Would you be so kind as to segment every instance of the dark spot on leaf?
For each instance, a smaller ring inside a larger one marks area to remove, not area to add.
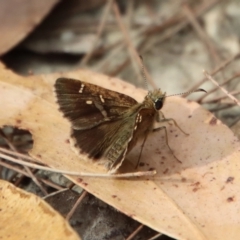
[[[234,177],[228,177],[228,180],[227,178],[226,183],[233,183]]]
[[[80,178],[79,178],[76,180],[80,183],[84,180]]]
[[[163,173],[166,174],[169,170],[170,169],[166,168]]]
[[[186,178],[182,178],[181,180],[182,182],[186,182]]]
[[[145,163],[141,162],[139,164],[140,168],[141,167],[145,166]]]
[[[216,125],[217,121],[217,118],[213,117],[212,118],[209,123],[211,124],[209,125]]]
[[[116,198],[117,196],[116,195],[112,195],[112,198]]]
[[[196,182],[196,183],[191,184],[191,186],[199,186],[200,184],[200,182]]]
[[[232,197],[227,198],[227,202],[233,202],[234,200],[234,196]]]

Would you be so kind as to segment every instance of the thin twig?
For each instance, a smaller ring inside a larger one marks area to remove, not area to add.
[[[157,233],[157,234],[147,240],[154,240],[161,236],[163,234],[161,233]]]
[[[223,110],[228,109],[235,106],[236,105],[228,104],[223,106],[210,109],[208,110],[211,112],[217,112]]]
[[[27,177],[30,177],[30,175],[25,171],[16,166],[14,166],[6,162],[2,161],[0,161],[0,165],[7,168],[12,170],[16,172],[17,173],[21,174]]]
[[[209,91],[200,98],[198,100],[199,103],[203,103],[202,100],[212,93],[218,90],[220,88],[217,86],[215,87],[211,90],[207,90]],[[223,86],[229,83],[233,80],[238,77],[240,77],[240,73],[237,73],[235,74],[229,78],[224,81],[224,82],[219,85],[222,86]]]
[[[69,190],[68,188],[64,188],[60,189],[43,197],[41,198],[45,200],[48,198],[56,195],[60,193],[65,192]]]
[[[148,50],[150,45],[152,47],[151,48],[155,45],[159,44],[164,41],[165,41],[170,38],[189,25],[189,20],[184,17],[177,18],[177,20],[175,16],[173,18],[169,19],[163,23],[162,22],[159,26],[155,26],[146,30],[145,35],[149,37],[151,34],[155,34],[157,32],[162,32],[166,29],[166,34],[164,31],[163,35],[156,38],[150,44],[146,45],[146,50],[144,45],[144,52]],[[195,11],[195,15],[197,19],[198,18],[201,17],[204,13],[216,5],[219,1],[220,0],[213,0],[211,1],[204,1],[203,5],[202,5]],[[172,25],[177,25],[175,26]]]
[[[15,174],[19,174],[19,173],[25,176],[30,178],[31,176],[26,172],[20,168],[16,166],[14,166],[6,162],[2,161],[0,161],[0,165],[4,167],[12,170],[13,171],[17,173]],[[44,184],[56,189],[60,190],[61,188],[62,190],[62,187],[54,183],[42,178],[37,177],[38,181],[40,181],[44,183]]]
[[[221,61],[216,50],[214,45],[213,44],[211,40],[202,28],[197,20],[196,16],[195,16],[193,11],[192,10],[188,5],[189,4],[183,4],[183,9],[189,21],[204,44],[207,48],[208,51],[214,60],[216,64],[214,65],[219,65],[217,64]]]
[[[144,226],[143,224],[142,224],[138,226],[137,229],[132,232],[126,239],[126,240],[130,240],[134,238],[141,230]]]
[[[81,194],[80,196],[74,205],[65,218],[68,222],[72,216],[77,208],[78,206],[88,193],[88,192],[84,190]]]
[[[30,169],[26,166],[22,166],[26,169],[25,170],[29,175],[32,179],[34,183],[38,186],[45,195],[48,194],[47,192],[41,184],[37,179]],[[1,137],[3,138],[8,145],[12,151],[17,152],[17,150],[14,145],[10,142],[3,132],[0,132]],[[18,157],[21,161],[22,159]]]
[[[219,85],[217,81],[215,79],[214,80],[212,76],[207,73],[208,72],[204,70],[204,72],[203,70],[204,74],[208,80],[209,79],[211,81],[223,91],[229,98],[233,100],[233,102],[237,104],[239,107],[240,105],[240,103],[238,99],[236,98],[225,89]]]
[[[215,69],[209,74],[214,75],[225,68],[236,59],[240,57],[240,53],[236,54],[235,56],[231,57],[215,68]],[[207,79],[205,76],[202,80],[197,83],[191,88],[190,87],[189,91],[193,91],[195,89],[199,88],[203,83],[207,81]],[[198,101],[197,99],[196,101]]]
[[[62,170],[49,168],[49,167],[42,166],[35,164],[16,159],[7,155],[0,153],[0,157],[15,163],[27,166],[37,169],[39,169],[53,172],[58,173],[75,176],[95,177],[104,178],[126,178],[144,176],[152,176],[156,174],[156,170],[151,171],[137,172],[126,173],[112,174],[105,173],[105,174],[96,173],[78,172]]]
[[[10,150],[0,147],[0,152],[6,153],[6,154],[21,158],[25,159],[32,162],[39,163],[38,160],[31,157],[25,154],[22,154],[18,152],[14,152]]]
[[[213,103],[218,103],[218,102],[227,98],[229,97],[225,95],[223,96],[217,97],[213,99],[206,100],[201,102],[202,104]],[[236,95],[240,94],[240,90],[234,90],[236,91],[231,91],[230,94],[232,95]]]
[[[96,46],[103,32],[104,28],[106,24],[107,18],[110,12],[111,7],[113,0],[111,0],[107,1],[107,2],[103,12],[102,16],[97,32],[96,37],[94,41],[91,49],[83,58],[80,63],[80,65],[81,67],[86,65],[91,58],[94,52]]]
[[[117,4],[114,0],[114,2],[112,6],[114,14],[115,14],[116,20],[118,24],[120,29],[123,34],[126,47],[127,51],[128,50],[131,61],[136,73],[140,79],[141,75],[139,70],[140,69],[136,67],[135,63],[137,59],[137,56],[135,48],[133,44],[130,36],[129,33],[124,24]]]
[[[139,63],[137,68],[135,68],[135,71],[139,77],[139,78],[141,77],[141,73],[140,72],[141,68],[138,66],[141,66],[141,61],[139,57],[139,52],[138,54],[133,44],[129,34],[121,18],[118,6],[115,1],[112,6],[113,6],[113,10],[115,14],[116,18],[117,21],[122,32],[123,33],[125,42],[129,51],[130,58],[133,64],[133,66],[135,66],[135,62]],[[149,73],[146,70],[146,76],[148,80],[154,88],[156,88],[156,84],[154,82],[151,78]]]

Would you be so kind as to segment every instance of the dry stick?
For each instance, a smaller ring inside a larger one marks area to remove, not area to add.
[[[220,65],[221,66],[216,67],[211,73],[211,75],[214,75],[229,65],[231,62],[240,57],[240,53],[236,54],[235,56],[231,57]],[[197,83],[191,88],[190,87],[189,91],[192,91],[200,87],[203,83],[207,81],[207,79],[205,76],[202,80]],[[188,95],[189,94],[185,95],[188,96]],[[197,99],[196,101],[198,101]]]
[[[120,73],[124,68],[130,64],[130,60],[128,57],[124,62],[117,66],[118,67],[108,73],[110,76],[114,76],[118,75],[119,71]]]
[[[223,100],[229,97],[225,95],[224,96],[216,97],[216,98],[204,101],[200,102],[203,104],[212,103],[216,103],[220,101],[221,100]],[[231,91],[230,94],[232,95],[236,95],[240,94],[240,90],[234,90],[236,91]]]
[[[180,31],[189,24],[189,21],[186,19],[180,18],[176,20],[172,19],[170,19],[170,23],[166,24],[172,26],[174,23],[174,26],[177,22],[178,24],[173,31],[172,28],[171,28],[169,32],[165,34],[165,32],[163,37],[161,37],[161,36],[155,39],[155,41],[152,41],[151,46],[158,44],[166,40],[174,35]],[[199,17],[210,9],[220,1],[218,0],[214,0],[212,1],[204,1],[204,4],[200,7],[197,10],[195,14],[198,19]],[[163,24],[160,24],[162,25],[153,28],[149,30],[149,29],[144,33],[148,36],[156,32],[159,32],[159,29],[163,31],[166,27],[164,29]],[[148,49],[148,46],[145,47]],[[180,20],[180,24],[179,22]]]
[[[120,55],[121,51],[124,51],[124,48],[126,48],[125,43],[118,41],[114,44],[113,43],[111,48],[110,46],[108,50],[112,49],[112,51],[105,56],[103,60],[99,61],[95,66],[94,69],[97,71],[101,70],[101,72],[106,72],[105,68],[107,67],[108,71],[109,69],[109,63],[112,62],[112,58],[113,59]],[[132,38],[135,42],[137,39],[137,43],[135,43],[139,46],[143,40],[142,39],[143,32],[145,31],[146,27],[143,27],[135,33],[132,37]],[[112,75],[114,74],[117,75],[118,73],[122,68],[122,66],[126,66],[129,61],[130,61],[128,57],[127,59],[124,60],[120,67],[116,67],[119,69],[115,70],[113,70],[109,73]],[[116,46],[114,49],[113,46]]]
[[[12,165],[8,163],[1,161],[0,160],[0,165],[7,168],[12,170],[16,172],[17,173],[19,173],[27,177],[30,177],[30,175],[23,170],[18,167]]]
[[[113,0],[110,0],[106,3],[102,16],[97,32],[96,37],[94,41],[91,49],[83,58],[80,63],[80,66],[85,66],[91,58],[94,52],[96,46],[102,34],[106,24],[107,18],[110,12],[111,7]]]
[[[29,175],[32,179],[34,183],[38,186],[45,195],[48,194],[47,192],[42,185],[37,179],[30,169],[28,167],[24,166],[22,166],[26,169],[25,170]],[[17,151],[14,145],[8,140],[3,132],[0,132],[0,134],[1,136],[8,145],[12,151],[17,152]]]
[[[18,177],[17,176],[17,175],[14,177],[18,178],[14,181],[14,185],[17,186],[19,186],[20,182],[21,183],[25,176],[23,175],[22,175]],[[23,167],[26,171],[27,167],[24,166]],[[33,178],[32,177],[29,173],[29,178]],[[48,194],[46,193],[48,192],[45,193],[44,191],[44,195]],[[13,177],[11,181],[15,179]],[[35,171],[36,171],[36,169],[32,170]]]
[[[212,42],[208,36],[204,31],[197,20],[195,15],[194,14],[192,10],[187,4],[183,4],[183,9],[189,21],[192,25],[198,35],[203,42],[204,44],[207,48],[208,51],[209,49],[210,55],[215,60],[216,64],[214,65],[218,65],[217,63],[221,62],[221,61],[215,48]]]
[[[142,223],[141,226],[140,224],[138,228],[137,226],[137,229],[132,232],[126,239],[126,240],[130,240],[134,238],[140,231],[144,226]]]
[[[76,209],[81,202],[88,193],[88,192],[84,190],[74,205],[67,215],[65,219],[68,221],[69,221]]]
[[[0,160],[0,165],[4,167],[12,170],[25,176],[30,178],[31,176],[20,168],[12,165],[8,163],[1,161]],[[51,187],[59,190],[63,188],[62,187],[49,181],[48,180],[37,177],[38,180]]]
[[[122,32],[124,36],[125,42],[130,52],[130,57],[133,64],[134,67],[135,62],[137,61],[139,66],[142,64],[138,54],[132,42],[128,32],[125,27],[121,18],[120,15],[119,9],[115,1],[114,0],[113,6],[113,10],[115,14],[117,21]],[[148,80],[154,88],[156,88],[156,84],[154,82],[151,78],[149,73],[147,72],[149,71],[145,71],[146,76]],[[140,76],[142,76],[140,72],[140,67],[136,67],[138,68],[135,68],[136,73]]]
[[[198,18],[201,17],[201,16],[212,8],[217,4],[219,3],[219,0],[213,0],[211,1],[204,1],[202,5],[201,4],[195,12],[195,16]],[[167,27],[170,27],[180,22],[184,24],[184,28],[185,27],[189,24],[189,21],[185,18],[187,17],[181,16],[176,18],[175,16],[167,20],[165,25],[167,25]],[[163,24],[159,24],[161,25],[155,26],[147,30],[146,33],[147,34],[149,35],[166,29],[166,26],[163,26]]]
[[[68,188],[61,188],[63,189],[59,189],[59,190],[47,195],[47,196],[42,197],[43,200],[44,198],[44,200],[50,197],[54,196],[58,194],[69,190]]]
[[[151,171],[139,172],[126,173],[112,174],[104,174],[94,173],[78,172],[62,170],[54,169],[48,167],[42,166],[35,164],[27,162],[17,159],[11,157],[7,155],[0,153],[0,157],[1,157],[12,162],[26,166],[32,167],[32,168],[44,170],[53,172],[58,173],[76,176],[94,177],[109,178],[126,178],[144,176],[152,176],[156,174],[156,172],[155,170]],[[1,152],[1,148],[0,150]]]
[[[231,124],[229,124],[229,126],[230,128],[234,126],[240,119],[240,117],[239,115],[236,119],[235,118]]]
[[[240,104],[239,100],[229,93],[227,90],[220,86],[216,80],[204,70],[203,71],[204,73],[208,80],[209,79],[211,81],[223,91],[228,97],[234,101],[234,103],[236,103],[239,107],[240,105]]]
[[[27,155],[16,152],[11,151],[7,149],[0,147],[0,152],[6,153],[7,154],[12,155],[16,157],[18,157],[34,162],[38,163],[38,160],[31,157]]]
[[[61,186],[55,183],[48,180],[41,178],[37,178],[46,185],[47,185],[60,191],[61,190],[66,189]]]
[[[201,101],[208,96],[210,94],[218,90],[219,89],[217,85],[216,87],[215,87],[211,90],[209,91],[200,98],[198,100],[199,103],[206,103]],[[231,77],[230,78],[225,80],[224,82],[219,85],[222,86],[223,86],[227,84],[236,78],[240,76],[240,73],[237,73]]]
[[[123,51],[124,45],[123,43],[117,42],[117,43],[113,45],[116,46],[112,48],[110,53],[107,54],[104,58],[105,59],[103,59],[96,64],[95,63],[94,69],[98,71],[104,72],[106,71],[105,69],[105,65],[109,71],[109,63],[113,62],[112,61],[112,59],[116,58],[116,56],[120,55],[120,52]]]
[[[234,107],[236,105],[229,104],[224,106],[223,106],[210,109],[208,110],[211,112],[215,112],[223,110],[228,109],[231,107]]]
[[[128,29],[131,29],[132,25],[133,18],[134,6],[135,2],[133,1],[127,1],[127,5],[126,9],[127,7],[126,14],[127,18],[126,19],[126,24]]]
[[[129,54],[132,65],[136,74],[137,74],[139,80],[140,78],[141,80],[141,75],[139,69],[136,65],[136,56],[134,56],[135,54],[135,48],[133,45],[132,41],[126,28],[124,25],[123,21],[120,15],[120,12],[118,6],[114,0],[114,2],[112,6],[113,11],[116,18],[117,23],[120,29],[123,34],[125,44],[127,48],[127,50]]]
[[[221,101],[221,104],[226,104],[234,107],[235,106],[237,105],[231,101],[233,100],[227,99],[225,101]]]
[[[154,240],[161,236],[163,234],[161,233],[157,233],[157,234],[147,240]]]
[[[124,68],[130,64],[130,60],[128,56],[121,64],[117,66],[117,68],[109,72],[110,77],[111,76],[115,76],[119,74],[119,72],[121,72]],[[137,49],[139,45],[140,47],[141,45],[142,40],[143,42],[141,35],[141,33],[145,30],[141,29],[136,35],[132,37],[133,40],[138,39],[139,42],[137,44]],[[122,50],[124,46],[126,46],[122,43],[120,47],[121,47]],[[115,55],[117,55],[116,52]],[[110,60],[112,59],[111,57]]]
[[[156,7],[155,9],[151,1],[145,1],[141,3],[143,4],[145,9],[146,9],[146,14],[150,19],[153,24],[155,24],[159,22],[159,16],[157,11],[159,10]]]

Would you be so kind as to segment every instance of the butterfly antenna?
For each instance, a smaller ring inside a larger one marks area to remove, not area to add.
[[[143,58],[141,55],[139,56],[141,61],[142,67],[142,73],[144,80],[146,89],[148,89],[148,85],[146,76],[145,71],[143,59]]]
[[[207,93],[207,91],[204,91],[206,90],[200,88],[200,89],[195,90],[181,93],[177,94],[169,95],[165,97],[167,97],[181,95],[188,94],[196,92],[203,92]]]

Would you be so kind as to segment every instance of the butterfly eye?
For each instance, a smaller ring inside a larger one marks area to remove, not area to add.
[[[163,100],[164,99],[160,98],[156,100],[155,103],[155,108],[156,110],[160,110],[163,106]]]

